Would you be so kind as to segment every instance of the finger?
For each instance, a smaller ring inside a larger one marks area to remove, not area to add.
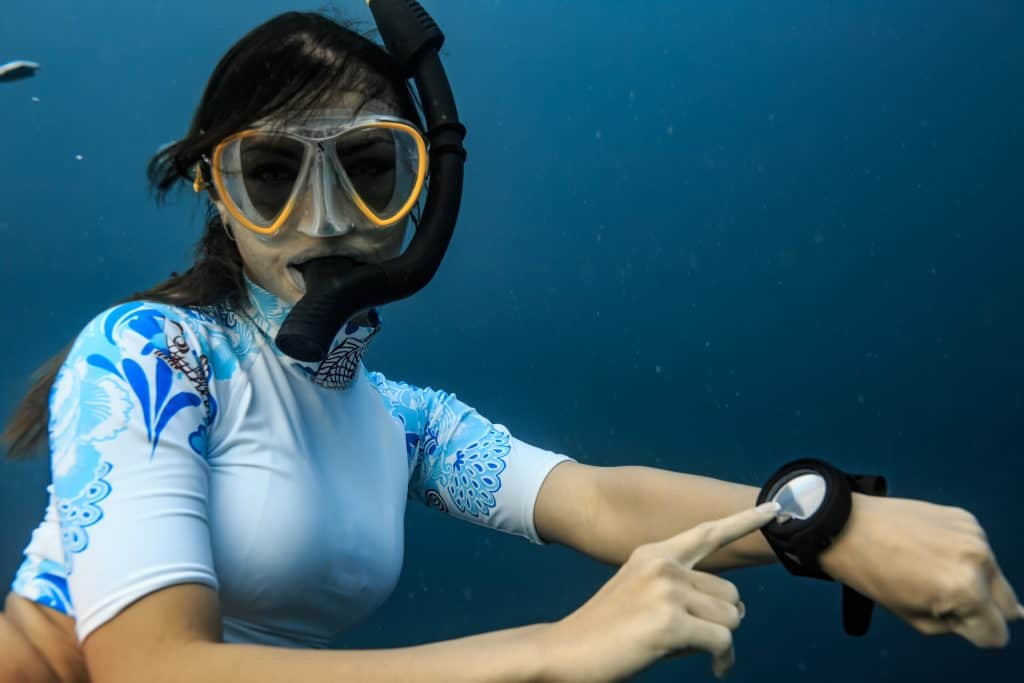
[[[709,573],[690,569],[687,573],[687,578],[693,587],[702,592],[713,596],[726,602],[736,605],[740,602],[740,595],[737,587],[730,581]]]
[[[1004,618],[1009,621],[1024,618],[1024,608],[1019,603],[1015,592],[997,564],[992,578],[990,591],[993,599]]]
[[[780,507],[776,503],[766,503],[755,508],[748,509],[724,518],[704,523],[668,540],[668,545],[675,547],[681,561],[690,568],[704,558],[724,546],[764,526],[773,520]]]
[[[664,657],[664,659],[669,660],[692,655],[697,653],[701,651],[700,649],[693,647],[686,647],[679,650],[672,652]]]
[[[732,651],[733,643],[731,630],[721,625],[692,617],[689,621],[686,635],[687,645],[711,653],[713,660],[713,670],[717,675],[722,674],[731,666],[733,657]]]
[[[953,632],[953,624],[951,620],[941,619],[927,614],[915,615],[917,616],[899,615],[904,619],[919,632],[925,635],[935,635],[948,634]]]
[[[735,652],[733,647],[730,647],[726,653],[721,657],[713,659],[713,673],[717,679],[723,679],[735,663]]]
[[[684,603],[687,610],[691,615],[700,619],[722,625],[731,630],[738,628],[741,618],[739,610],[737,605],[700,592],[691,592],[686,597]]]
[[[954,623],[953,631],[965,638],[977,647],[986,648],[1004,648],[1010,639],[1007,625],[1001,613],[994,603],[989,603],[986,608],[979,613],[970,615]]]

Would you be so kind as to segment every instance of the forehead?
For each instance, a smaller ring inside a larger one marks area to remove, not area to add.
[[[267,130],[280,130],[294,132],[313,132],[326,133],[346,126],[356,120],[381,116],[398,116],[397,108],[393,104],[377,99],[367,99],[356,92],[346,92],[321,107],[291,114],[287,117],[273,116],[255,122],[252,127]]]

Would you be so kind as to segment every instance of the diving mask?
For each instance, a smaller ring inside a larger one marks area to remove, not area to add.
[[[384,228],[396,224],[409,214],[422,192],[428,169],[428,152],[423,136],[414,124],[398,118],[378,115],[353,118],[336,111],[303,118],[300,123],[281,125],[264,124],[229,136],[215,147],[211,158],[203,157],[220,200],[237,223],[264,238],[272,238],[283,229],[293,229],[316,238],[345,234],[354,228]],[[198,192],[209,187],[198,163],[193,187]]]

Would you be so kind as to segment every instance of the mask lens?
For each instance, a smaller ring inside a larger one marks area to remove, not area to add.
[[[221,155],[220,172],[224,188],[230,199],[243,214],[256,225],[263,227],[271,225],[288,205],[294,194],[302,173],[305,149],[302,142],[285,136],[261,133],[238,138],[228,146]]]
[[[420,164],[420,157],[416,139],[410,133],[398,129],[382,127],[365,127],[341,136],[335,143],[335,149],[339,163],[348,178],[353,190],[367,207],[380,219],[386,220],[397,214],[407,203],[416,189]]]

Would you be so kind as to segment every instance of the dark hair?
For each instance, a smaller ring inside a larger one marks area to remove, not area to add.
[[[358,92],[364,100],[377,99],[394,105],[398,114],[422,127],[414,96],[400,67],[386,51],[354,28],[356,24],[313,12],[286,12],[253,29],[228,50],[213,70],[185,137],[159,150],[148,164],[147,174],[158,205],[164,201],[171,189],[183,182],[191,184],[195,168],[220,140],[266,117],[285,120],[331,102],[341,90]],[[245,286],[240,253],[227,233],[212,202],[207,199],[206,230],[194,248],[195,262],[184,274],[175,273],[149,290],[133,294],[118,303],[143,299],[178,306],[204,306],[223,301],[235,306],[241,304]],[[8,444],[7,458],[26,458],[47,439],[49,393],[57,373],[71,349],[73,341],[34,372],[30,390],[17,407],[0,437]]]

